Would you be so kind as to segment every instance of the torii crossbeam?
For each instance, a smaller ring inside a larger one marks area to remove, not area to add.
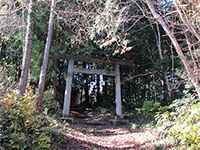
[[[66,84],[64,97],[63,116],[64,117],[69,116],[70,110],[71,96],[72,84],[73,74],[75,73],[94,74],[110,76],[113,76],[115,79],[115,97],[116,111],[116,115],[121,118],[123,117],[122,110],[121,93],[121,89],[120,70],[120,65],[132,65],[132,63],[128,62],[130,63],[124,62],[126,61],[112,60],[106,61],[102,59],[97,59],[78,57],[72,57],[68,59],[68,66],[66,80]],[[74,62],[76,61],[81,61],[86,62],[99,63],[110,64],[114,65],[114,71],[109,71],[102,69],[89,69],[81,68],[81,69],[74,66]]]

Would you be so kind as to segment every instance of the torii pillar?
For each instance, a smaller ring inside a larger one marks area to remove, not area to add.
[[[115,64],[115,97],[116,111],[116,115],[121,118],[123,117],[122,114],[122,109],[121,94],[121,88],[120,73],[120,66],[119,64]]]
[[[74,64],[74,60],[72,59],[70,59],[68,63],[68,68],[66,78],[66,84],[64,96],[64,100],[63,111],[63,117],[69,116],[70,110],[71,96],[72,84],[73,74]]]
[[[63,115],[63,117],[65,117],[69,116],[70,112],[71,95],[72,85],[73,73],[79,73],[95,74],[99,74],[113,76],[115,77],[115,97],[116,111],[116,115],[121,118],[123,117],[122,112],[121,92],[121,88],[120,73],[120,64],[115,64],[115,70],[111,72],[108,73],[107,71],[103,70],[89,70],[74,68],[74,61],[73,59],[69,59],[67,73],[66,80],[66,84],[64,98]]]

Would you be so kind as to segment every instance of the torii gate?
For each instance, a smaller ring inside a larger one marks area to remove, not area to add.
[[[116,59],[108,60],[110,61],[103,59],[87,58],[83,57],[72,57],[68,59],[68,66],[66,78],[66,84],[64,96],[63,115],[63,117],[69,116],[70,110],[71,96],[72,84],[73,74],[75,73],[94,74],[102,75],[111,76],[115,78],[115,97],[116,111],[116,115],[121,118],[123,117],[122,111],[121,92],[120,70],[120,65],[132,65],[132,64],[122,61]],[[80,61],[89,63],[93,63],[110,64],[114,65],[114,71],[108,71],[104,69],[92,69],[80,68],[74,67],[74,62],[76,61]]]

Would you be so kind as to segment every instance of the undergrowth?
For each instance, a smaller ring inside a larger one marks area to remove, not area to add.
[[[166,111],[163,113],[159,114],[156,116],[157,124],[158,126],[162,126],[165,131],[168,135],[172,136],[176,139],[176,143],[177,149],[186,150],[184,149],[191,150],[199,150],[200,148],[200,102],[197,100],[187,99],[183,99],[181,100],[177,100],[168,107],[168,111]]]
[[[50,149],[51,143],[51,141],[49,129],[49,122],[47,118],[43,115],[42,114],[38,114],[35,109],[35,98],[32,92],[32,90],[27,90],[26,94],[22,97],[18,98],[15,92],[11,92],[7,94],[4,98],[0,100],[0,149],[3,150],[8,150],[12,149],[19,150],[46,150]]]

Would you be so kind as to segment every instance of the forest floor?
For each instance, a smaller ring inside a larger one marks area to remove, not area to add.
[[[59,150],[144,150],[165,149],[169,149],[173,146],[173,141],[168,139],[161,139],[161,133],[158,129],[154,128],[136,127],[135,125],[128,123],[129,121],[125,120],[117,121],[109,114],[104,114],[98,115],[93,113],[90,117],[82,118],[70,119],[65,123],[64,130],[57,130],[62,137],[63,138],[59,138],[56,135],[53,139],[56,144],[56,149]]]

